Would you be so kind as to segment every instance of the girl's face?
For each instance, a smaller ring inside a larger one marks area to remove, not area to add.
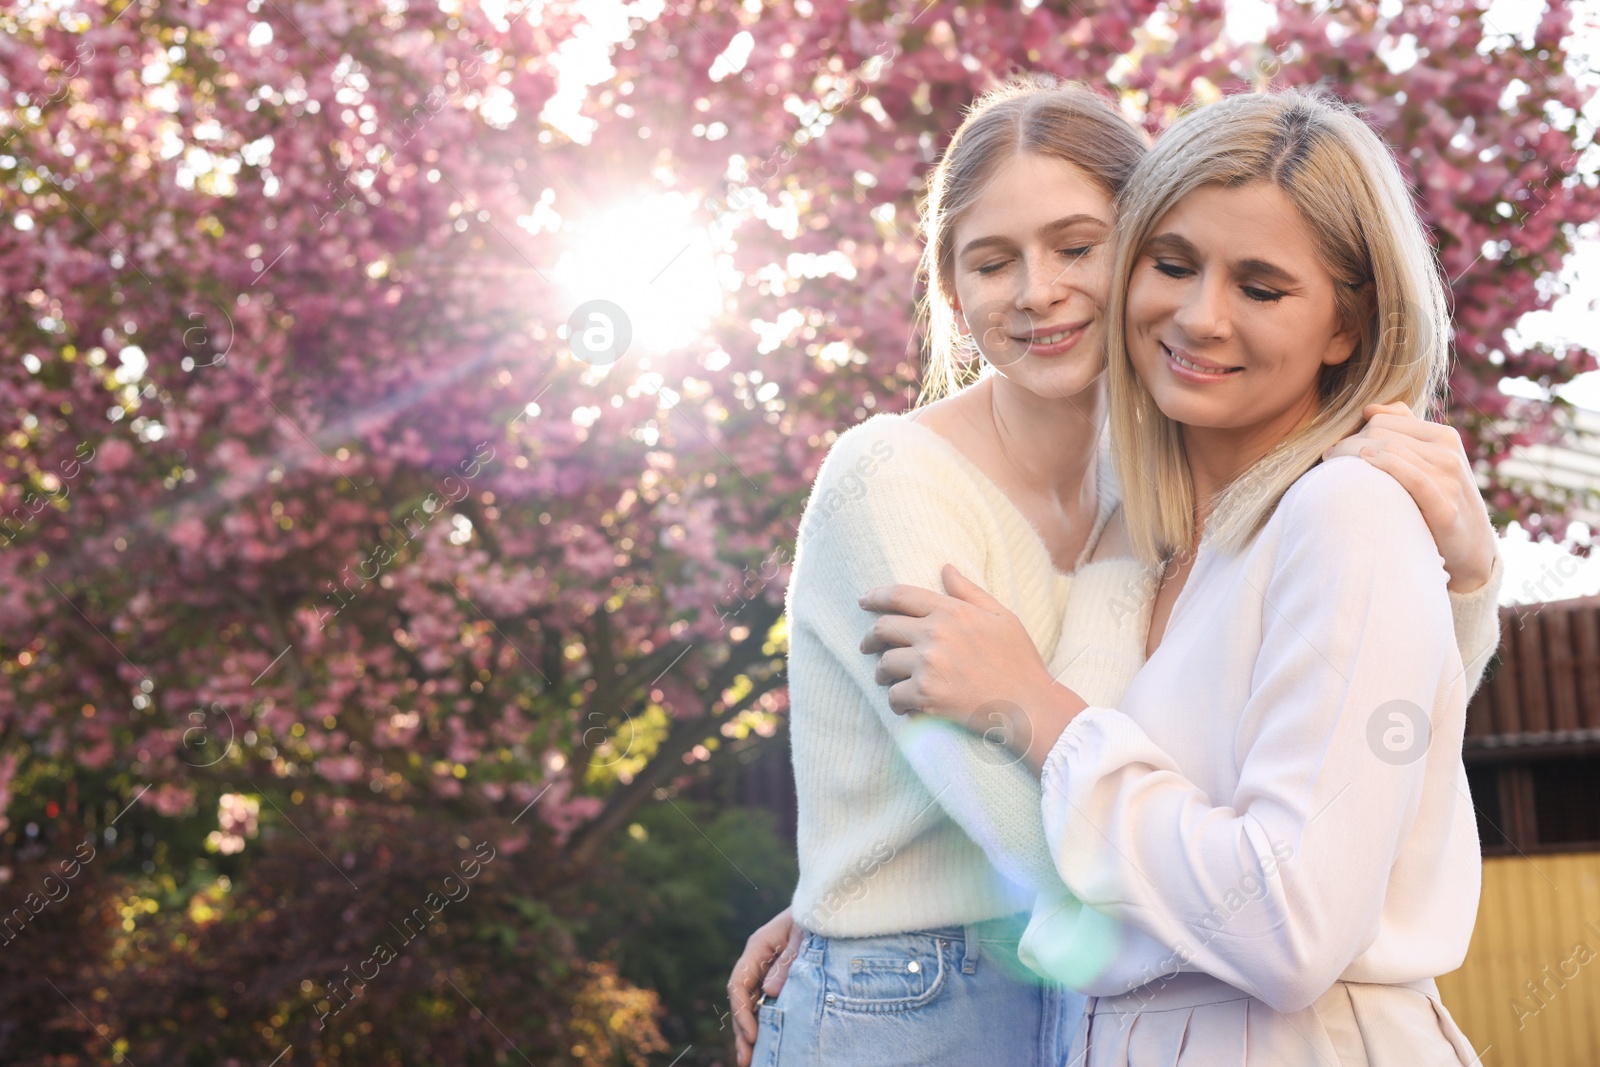
[[[1313,416],[1318,408],[1318,378],[1322,366],[1340,364],[1353,354],[1358,334],[1340,324],[1335,305],[1335,280],[1322,263],[1306,223],[1291,200],[1274,185],[1260,183],[1234,188],[1207,185],[1183,198],[1158,221],[1133,267],[1126,307],[1127,344],[1133,367],[1163,414],[1191,430],[1219,431],[1261,454]]]
[[[1090,386],[1105,368],[1103,314],[1109,292],[1112,206],[1110,197],[1081,169],[1063,161],[1032,154],[1017,154],[1004,162],[953,231],[955,308],[987,362],[1005,377],[1041,397],[1073,396]]]

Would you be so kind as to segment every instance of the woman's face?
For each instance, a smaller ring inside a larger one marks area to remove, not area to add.
[[[1072,164],[1033,154],[1017,154],[1004,162],[953,231],[955,308],[987,362],[1008,379],[1042,397],[1073,396],[1091,385],[1104,369],[1104,313],[1110,282],[1112,200],[1087,174]]]
[[[1132,365],[1162,412],[1187,428],[1220,431],[1262,454],[1317,412],[1320,368],[1349,359],[1358,335],[1341,327],[1335,308],[1335,280],[1322,263],[1305,222],[1292,201],[1276,186],[1260,183],[1234,188],[1206,186],[1183,198],[1158,221],[1133,267],[1126,307],[1127,342]]]

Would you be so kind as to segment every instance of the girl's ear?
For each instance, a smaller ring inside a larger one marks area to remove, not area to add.
[[[961,306],[959,298],[952,296],[950,300],[950,305],[957,325],[961,332],[966,335],[970,335],[971,331],[970,326],[967,321]]]

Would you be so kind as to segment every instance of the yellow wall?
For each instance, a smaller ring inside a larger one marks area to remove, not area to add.
[[[1438,980],[1443,1001],[1480,1054],[1483,1067],[1595,1067],[1600,1064],[1600,852],[1488,858],[1483,864],[1483,892],[1473,939],[1464,967]]]

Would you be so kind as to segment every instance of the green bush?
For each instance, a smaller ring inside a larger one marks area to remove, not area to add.
[[[679,1064],[731,1062],[732,1034],[725,987],[729,974],[750,933],[788,903],[798,875],[793,847],[777,833],[772,813],[757,808],[716,808],[704,802],[666,797],[644,808],[612,848],[609,858],[623,877],[611,882],[596,880],[584,884],[586,899],[578,937],[580,955],[611,962],[626,981],[658,992],[662,1007],[661,1030],[669,1045],[669,1058],[693,1046]]]

